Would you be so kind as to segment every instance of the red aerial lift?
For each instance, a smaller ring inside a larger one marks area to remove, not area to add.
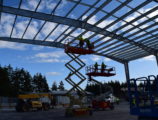
[[[112,111],[114,108],[114,106],[112,102],[111,101],[107,101],[105,98],[111,93],[113,92],[112,88],[111,87],[106,85],[106,86],[103,87],[108,87],[109,89],[110,90],[105,92],[107,93],[103,93],[101,92],[101,88],[103,85],[102,83],[92,78],[93,77],[102,76],[107,77],[114,76],[116,74],[115,69],[114,67],[105,66],[105,68],[101,68],[99,65],[96,70],[95,65],[91,65],[91,66],[86,67],[86,71],[89,79],[89,82],[93,82],[99,85],[100,85],[100,95],[95,97],[96,98],[92,100],[92,108],[95,109],[100,109],[105,110],[103,109],[110,108]]]

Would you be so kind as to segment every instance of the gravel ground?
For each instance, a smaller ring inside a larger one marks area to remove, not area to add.
[[[55,109],[47,111],[29,112],[22,113],[12,112],[0,112],[0,120],[100,120],[98,119],[103,120],[137,120],[137,118],[138,117],[129,115],[129,107],[127,103],[121,103],[120,105],[116,105],[115,108],[116,109],[112,111],[107,109],[108,110],[102,111],[97,111],[93,113],[93,116],[85,116],[75,117],[67,118],[64,116],[64,112],[65,110],[61,108],[59,109]]]

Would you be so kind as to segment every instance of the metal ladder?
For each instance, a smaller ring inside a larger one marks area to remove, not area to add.
[[[77,90],[83,94],[87,94],[85,92],[79,85],[86,80],[86,77],[82,74],[80,73],[82,72],[78,72],[84,67],[85,67],[86,64],[79,58],[80,56],[81,55],[70,53],[65,53],[72,59],[64,65],[71,71],[67,77],[65,79],[71,86],[72,84],[72,88],[67,92],[69,93],[76,88]],[[70,78],[73,76],[76,75],[80,80],[78,83],[74,82],[75,81]],[[76,70],[75,66],[72,65],[72,61],[73,62],[77,63],[80,67],[77,69]]]

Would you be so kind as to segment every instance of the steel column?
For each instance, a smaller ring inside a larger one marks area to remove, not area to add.
[[[124,67],[125,67],[126,81],[127,82],[127,88],[128,88],[128,97],[129,97],[129,102],[130,102],[130,104],[132,103],[132,99],[130,94],[130,74],[129,74],[129,65],[128,65],[128,62],[126,62],[124,63]],[[131,106],[131,105],[130,105]]]
[[[156,53],[155,56],[157,64],[158,66],[158,53]]]
[[[124,64],[126,77],[126,78],[127,83],[130,79],[129,68],[128,62],[125,62]]]

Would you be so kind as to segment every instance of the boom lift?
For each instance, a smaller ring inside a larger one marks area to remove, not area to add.
[[[91,66],[87,66],[86,69],[87,74],[89,82],[93,82],[99,85],[100,85],[100,90],[100,94],[98,97],[97,95],[95,99],[93,99],[92,103],[92,107],[95,109],[103,109],[103,110],[107,108],[110,108],[112,111],[114,108],[113,103],[110,101],[106,101],[105,99],[109,94],[113,92],[112,88],[109,86],[103,86],[107,88],[110,90],[105,93],[102,93],[101,89],[102,85],[103,87],[102,83],[94,79],[93,77],[97,77],[102,76],[107,77],[114,76],[116,74],[115,69],[114,67],[104,66],[103,67],[105,68],[101,68],[99,64],[96,70],[95,65],[89,65]]]

